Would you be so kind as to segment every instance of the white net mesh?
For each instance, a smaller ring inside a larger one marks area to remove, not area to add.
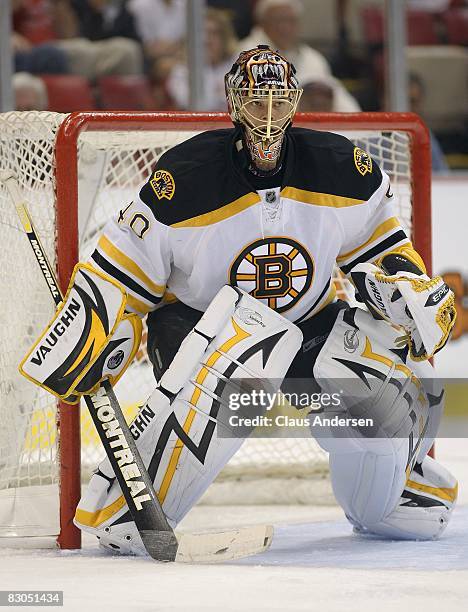
[[[25,381],[18,371],[18,364],[53,314],[54,306],[47,289],[26,236],[5,187],[0,182],[0,256],[2,312],[0,319],[0,394],[0,533],[20,533],[17,516],[18,500],[13,491],[26,486],[33,492],[47,484],[56,509],[58,505],[58,470],[56,458],[57,438],[55,403],[50,395]],[[63,117],[50,115],[46,121],[36,113],[10,114],[0,116],[0,170],[12,170],[17,176],[49,258],[55,264],[55,213],[52,177],[54,134]]]
[[[0,324],[1,401],[0,406],[0,528],[11,519],[2,513],[2,496],[10,498],[17,487],[57,484],[56,444],[57,440],[55,401],[18,375],[19,362],[52,315],[54,305],[12,204],[4,187],[0,184],[1,297],[2,301]],[[158,130],[156,122],[152,131],[126,130],[86,131],[79,137],[79,204],[80,258],[86,258],[95,247],[100,230],[109,217],[132,199],[137,189],[146,179],[159,156],[167,149],[198,132],[178,126],[172,131]],[[0,114],[0,170],[12,170],[16,175],[41,239],[51,261],[55,265],[54,145],[56,131],[66,115],[33,112]],[[249,439],[223,472],[228,480],[256,478],[260,475],[290,479],[306,479],[325,472],[326,457],[312,439]],[[411,233],[411,176],[410,137],[407,132],[368,130],[358,132],[339,128],[340,132],[368,151],[390,175],[402,222]],[[131,369],[115,389],[125,411],[131,417],[155,386],[151,369],[142,350]],[[86,476],[104,455],[87,412],[82,411],[82,458],[83,472]],[[339,296],[351,298],[349,287],[337,277]],[[274,498],[278,492],[271,487]]]

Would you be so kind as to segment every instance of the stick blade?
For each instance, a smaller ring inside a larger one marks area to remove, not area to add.
[[[254,526],[238,528],[216,533],[180,534],[179,539],[179,545],[175,561],[184,563],[214,563],[237,559],[260,553],[268,549],[271,545],[273,534],[273,527],[268,525],[258,525]]]
[[[173,531],[145,530],[140,530],[139,533],[145,548],[149,555],[156,561],[171,562],[175,560],[176,558],[178,547],[178,542]]]

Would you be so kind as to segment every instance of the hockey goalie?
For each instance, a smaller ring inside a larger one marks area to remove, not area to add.
[[[147,349],[159,385],[130,426],[167,519],[175,527],[245,440],[230,431],[227,395],[247,381],[277,388],[298,378],[308,378],[324,392],[345,391],[342,413],[374,417],[379,429],[368,432],[350,426],[338,437],[331,431],[317,440],[329,454],[333,492],[356,533],[403,539],[436,539],[444,531],[457,498],[456,478],[427,454],[435,438],[443,407],[443,389],[437,385],[429,359],[447,343],[455,321],[454,294],[440,277],[428,278],[424,264],[395,214],[390,179],[366,152],[338,134],[291,127],[301,93],[292,63],[269,47],[263,46],[241,53],[225,79],[228,105],[234,127],[203,132],[164,153],[141,191],[106,226],[88,263],[77,270],[70,289],[77,300],[92,300],[102,330],[98,333],[93,322],[78,331],[83,335],[81,360],[55,365],[55,371],[42,372],[35,347],[22,365],[25,374],[72,402],[116,371],[120,377],[138,345],[138,319],[147,315],[148,332]],[[97,467],[76,511],[75,524],[81,529],[96,535],[102,545],[126,553],[140,553],[143,547],[108,460]],[[362,307],[353,307],[336,297],[332,276],[336,264],[354,285]]]

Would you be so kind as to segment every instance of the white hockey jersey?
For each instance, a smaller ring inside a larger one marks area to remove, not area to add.
[[[376,260],[385,253],[411,243],[395,215],[388,177],[367,153],[339,135],[293,127],[287,131],[281,184],[256,191],[237,162],[236,156],[242,155],[240,130],[234,128],[204,132],[166,152],[159,160],[150,178],[133,201],[122,209],[116,218],[109,221],[92,256],[92,263],[122,283],[128,292],[130,309],[142,315],[158,307],[162,301],[177,299],[197,310],[204,311],[221,286],[227,283],[238,286],[297,324],[312,316],[336,297],[332,276],[336,261],[346,275],[357,262]]]

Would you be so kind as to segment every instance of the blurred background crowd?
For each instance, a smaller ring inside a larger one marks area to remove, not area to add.
[[[16,110],[49,110],[63,112],[100,109],[141,110],[190,110],[186,36],[186,0],[12,0],[12,43],[14,62],[13,86]],[[205,90],[204,111],[226,111],[223,77],[240,51],[261,44],[268,44],[283,53],[295,64],[299,81],[304,90],[299,111],[343,112],[386,110],[384,0],[206,0],[205,33]],[[408,97],[411,109],[422,116],[433,132],[433,170],[468,169],[468,0],[407,0],[407,27]]]

